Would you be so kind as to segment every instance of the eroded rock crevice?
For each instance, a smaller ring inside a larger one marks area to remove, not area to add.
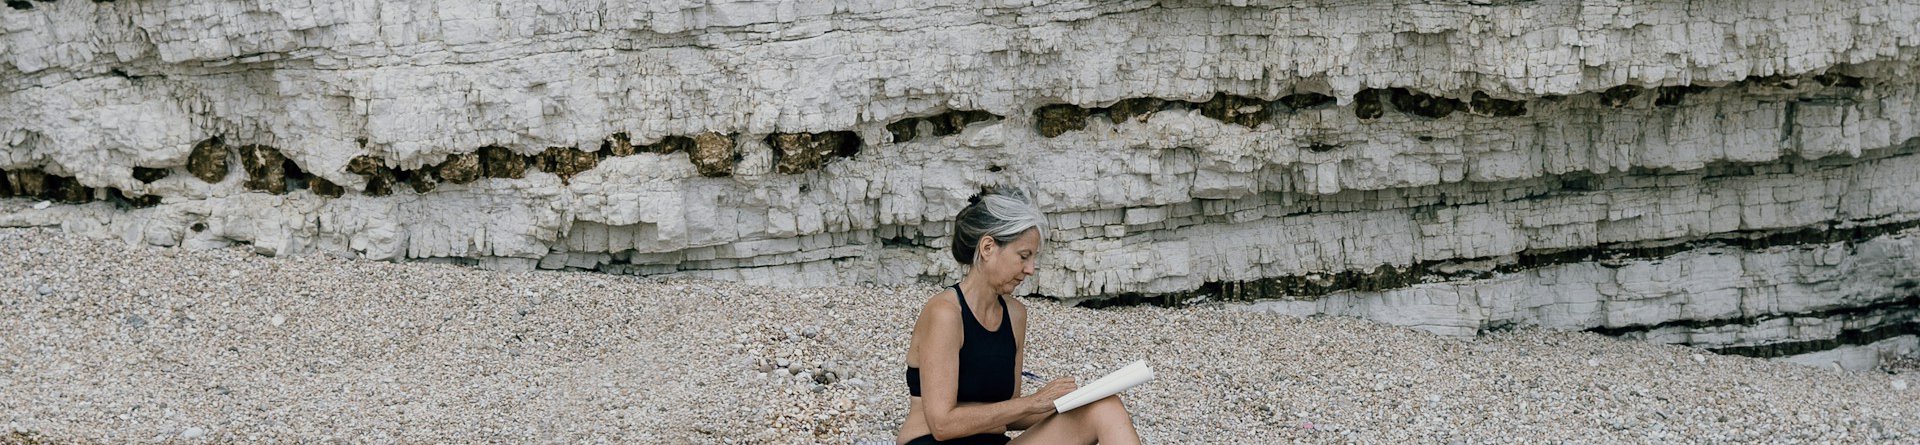
[[[606,159],[645,153],[671,154],[684,152],[703,176],[727,176],[739,158],[730,135],[703,134],[692,137],[668,136],[653,144],[634,145],[625,132],[606,137],[599,150],[589,151],[566,147],[550,147],[536,154],[522,155],[507,147],[485,146],[474,151],[449,155],[440,163],[410,170],[388,167],[386,161],[374,156],[364,155],[354,158],[346,167],[347,172],[361,176],[367,184],[361,193],[371,196],[386,196],[391,194],[395,185],[404,185],[418,193],[432,193],[441,183],[468,184],[484,178],[524,180],[529,169],[554,174],[564,186],[575,176],[594,169]],[[339,197],[340,187],[322,178],[309,178],[322,196]],[[822,158],[809,162],[796,161],[790,168],[795,172],[818,167],[826,160]],[[830,152],[830,156],[849,156],[858,149],[834,145],[843,151]],[[838,145],[845,140],[840,132],[822,138]],[[858,145],[857,136],[850,139]]]
[[[389,161],[366,154],[352,160],[346,170],[365,179],[362,195],[388,196],[398,184],[422,194],[435,190],[440,183],[466,184],[481,178],[523,179],[528,168],[556,175],[564,185],[574,176],[594,168],[604,159],[644,153],[686,153],[701,176],[728,177],[744,154],[733,142],[738,135],[707,133],[690,136],[665,136],[650,144],[634,144],[627,132],[605,136],[596,151],[554,146],[528,155],[498,145],[447,155],[442,162],[411,170],[384,167]],[[1210,100],[1194,102],[1149,98],[1127,98],[1105,107],[1085,108],[1069,104],[1044,105],[1033,109],[1035,131],[1045,139],[1086,128],[1086,119],[1104,117],[1116,124],[1145,119],[1157,112],[1196,110],[1203,117],[1252,129],[1280,116],[1335,106],[1336,98],[1318,93],[1295,93],[1271,101],[1217,92]],[[308,174],[273,147],[256,144],[231,147],[218,135],[194,144],[183,168],[204,182],[217,183],[227,177],[230,159],[238,159],[244,174],[243,189],[276,194],[317,186],[316,195],[342,197],[345,189],[324,178]],[[1845,92],[1866,88],[1870,80],[1833,72],[1795,77],[1775,76],[1749,78],[1717,88],[1689,86],[1660,87],[1644,102],[1635,102],[1646,89],[1628,84],[1574,97],[1551,96],[1537,99],[1556,102],[1592,97],[1607,107],[1680,107],[1685,98],[1718,90],[1753,91],[1817,101],[1846,101]],[[1528,115],[1529,101],[1494,98],[1478,90],[1465,101],[1401,88],[1360,90],[1349,106],[1363,120],[1377,119],[1392,110],[1427,119],[1444,119],[1457,111],[1492,118],[1518,118]],[[774,171],[786,175],[817,169],[832,159],[853,157],[865,144],[855,131],[833,131],[817,133],[769,133],[764,142],[773,149]],[[910,142],[922,132],[933,137],[950,136],[975,123],[996,123],[1004,118],[981,110],[963,110],[895,121],[884,126],[896,144]],[[147,184],[165,177],[170,169],[135,166],[132,178]],[[1307,137],[1300,147],[1313,152],[1335,151],[1346,145],[1338,142],[1319,142]],[[1793,108],[1788,108],[1788,125],[1793,126]]]
[[[907,118],[887,124],[885,128],[892,136],[891,142],[897,144],[910,142],[922,134],[933,137],[944,137],[957,134],[973,123],[996,121],[1004,118],[986,111],[976,110],[955,110],[931,116]]]
[[[93,201],[96,190],[83,185],[73,177],[50,174],[37,169],[24,170],[0,172],[7,177],[4,183],[8,191],[7,195],[19,197],[31,197],[69,204],[79,204]]]
[[[791,174],[818,169],[834,158],[851,158],[859,153],[862,141],[855,133],[845,131],[821,133],[777,133],[767,137],[767,145],[772,146],[776,171],[783,174]]]
[[[1302,300],[1343,292],[1374,292],[1404,288],[1424,283],[1484,279],[1548,266],[1589,263],[1605,264],[1637,260],[1655,260],[1691,251],[1719,247],[1753,250],[1812,244],[1845,244],[1873,239],[1892,233],[1920,228],[1920,220],[1877,225],[1847,222],[1790,230],[1722,233],[1699,239],[1643,240],[1625,243],[1611,243],[1576,249],[1551,249],[1521,252],[1496,258],[1468,258],[1424,261],[1405,266],[1383,265],[1371,269],[1318,272],[1245,281],[1220,281],[1204,283],[1194,291],[1154,295],[1132,293],[1090,298],[1085,305],[1093,307],[1108,307],[1141,304],[1176,306],[1192,301],[1255,301],[1275,299]],[[1622,331],[1615,329],[1599,329],[1595,331],[1616,335]]]
[[[1656,324],[1594,328],[1589,331],[1611,336],[1642,339],[1670,336],[1710,339],[1717,333],[1747,331],[1768,328],[1791,327],[1813,334],[1725,344],[1680,342],[1686,344],[1707,347],[1717,353],[1767,358],[1786,357],[1830,350],[1845,346],[1861,346],[1899,337],[1920,335],[1920,279],[1906,279],[1894,283],[1886,296],[1868,304],[1826,308],[1790,313],[1762,313],[1729,318],[1672,320]]]
[[[1158,111],[1198,109],[1202,116],[1252,129],[1273,119],[1298,112],[1332,106],[1336,101],[1334,97],[1319,93],[1298,93],[1267,100],[1222,92],[1203,102],[1190,102],[1147,97],[1124,99],[1104,108],[1086,108],[1068,104],[1052,104],[1035,109],[1033,115],[1037,132],[1048,138],[1085,128],[1084,118],[1106,115],[1114,124],[1143,119]],[[1491,118],[1514,118],[1528,115],[1530,99],[1493,98],[1487,91],[1474,91],[1458,98],[1401,87],[1363,89],[1353,95],[1350,106],[1353,115],[1362,120],[1378,119],[1391,110],[1428,119],[1443,119],[1460,112]],[[1716,87],[1686,85],[1657,87],[1644,107],[1679,107],[1687,97],[1720,89],[1751,90],[1759,89],[1800,90],[1810,94],[1819,89],[1865,89],[1867,79],[1836,73],[1821,73],[1798,76],[1757,76]],[[1615,108],[1628,107],[1648,89],[1635,85],[1621,85],[1598,92],[1569,96],[1556,95],[1536,97],[1530,100],[1555,102],[1590,96],[1600,103]]]

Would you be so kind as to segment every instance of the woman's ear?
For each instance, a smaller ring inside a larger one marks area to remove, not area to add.
[[[997,244],[991,235],[983,235],[977,243],[976,246],[976,251],[980,258],[989,258],[993,252],[998,247]]]

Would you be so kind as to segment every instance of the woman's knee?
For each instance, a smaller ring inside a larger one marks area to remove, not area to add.
[[[1127,410],[1119,395],[1115,394],[1098,400],[1089,404],[1089,408],[1093,408],[1093,411],[1108,413],[1127,414]]]

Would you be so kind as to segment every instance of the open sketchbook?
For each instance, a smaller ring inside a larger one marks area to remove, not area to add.
[[[1079,388],[1055,400],[1056,412],[1063,413],[1126,390],[1152,379],[1154,374],[1144,360],[1139,360]]]

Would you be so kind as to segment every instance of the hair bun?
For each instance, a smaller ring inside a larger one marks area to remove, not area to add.
[[[984,192],[975,194],[968,198],[969,205],[974,205],[979,204],[982,200],[985,194]]]

